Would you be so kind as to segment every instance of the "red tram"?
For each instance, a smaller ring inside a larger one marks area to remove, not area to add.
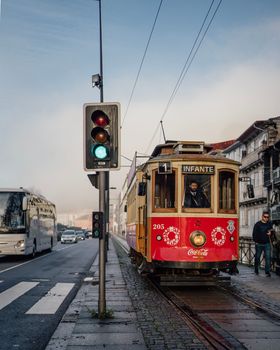
[[[209,149],[203,142],[169,142],[157,146],[148,161],[137,168],[134,177],[130,183],[127,196],[127,241],[130,248],[131,259],[137,264],[140,271],[147,271],[161,274],[162,281],[180,280],[185,281],[203,280],[208,281],[219,275],[219,271],[235,271],[238,259],[238,186],[239,163],[221,156],[210,155]]]

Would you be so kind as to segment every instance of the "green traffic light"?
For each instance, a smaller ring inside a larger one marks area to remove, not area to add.
[[[95,145],[92,150],[92,153],[95,158],[102,160],[106,158],[107,156],[108,158],[108,148],[106,146],[99,144],[100,145]]]
[[[95,238],[99,238],[100,236],[100,231],[96,230],[94,231],[93,232],[93,237]]]

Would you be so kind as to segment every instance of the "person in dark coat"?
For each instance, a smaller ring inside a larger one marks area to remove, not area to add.
[[[185,194],[184,203],[184,207],[189,208],[208,208],[210,207],[210,203],[201,189],[199,189],[198,183],[194,181],[193,180],[190,184],[188,189]]]
[[[255,274],[259,275],[259,271],[260,259],[263,251],[264,254],[265,262],[265,272],[267,277],[271,276],[270,272],[271,258],[271,248],[270,235],[271,237],[273,227],[271,222],[269,220],[270,216],[268,211],[264,211],[261,220],[257,222],[254,226],[253,231],[253,239],[255,243],[255,265],[254,263],[255,270]]]

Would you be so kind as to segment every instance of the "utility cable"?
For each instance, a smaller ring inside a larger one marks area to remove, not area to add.
[[[149,37],[144,53],[138,71],[129,99],[128,105],[127,105],[121,125],[121,129],[122,128],[130,106],[131,102],[140,74],[142,68],[146,55],[151,39],[158,17],[163,1],[164,0],[160,0],[160,2],[155,18],[151,31]]]
[[[184,77],[184,73],[187,65],[190,59],[194,49],[196,45],[201,33],[206,21],[208,17],[215,0],[212,0],[212,1],[208,10],[206,14],[202,24],[194,42],[192,47],[186,60],[180,74],[178,79],[172,92],[168,102],[162,115],[161,120],[163,120],[166,114],[168,109],[172,102],[177,92],[180,82]]]
[[[184,72],[182,77],[178,84],[170,101],[165,112],[162,117],[161,120],[163,120],[169,107],[173,101],[189,69],[200,47],[203,41],[216,14],[221,4],[222,0],[220,0],[218,5],[215,11],[212,16],[210,21],[195,51],[186,69]]]
[[[121,155],[121,157],[131,162],[132,164],[133,160],[123,155]]]
[[[199,37],[201,33],[207,19],[212,8],[213,4],[215,0],[212,0],[212,1],[204,19],[193,45],[188,56],[181,72],[173,90],[166,106],[159,123],[146,150],[146,154],[147,153],[153,141],[159,127],[163,120],[166,115],[167,112],[177,93],[179,88],[187,73],[205,37],[207,32],[208,32],[209,28],[212,23],[215,16],[221,4],[222,0],[220,0],[206,28],[192,57],[191,59],[191,56],[196,45]]]

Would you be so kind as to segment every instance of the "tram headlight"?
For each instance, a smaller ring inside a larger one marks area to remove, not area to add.
[[[157,235],[156,237],[157,241],[161,241],[162,240],[162,236],[161,235]]]
[[[203,231],[195,230],[197,231],[193,231],[190,236],[190,241],[193,246],[199,248],[205,245],[206,241],[206,236],[204,232]]]
[[[234,237],[232,235],[230,238],[231,243],[232,242],[234,241]]]

